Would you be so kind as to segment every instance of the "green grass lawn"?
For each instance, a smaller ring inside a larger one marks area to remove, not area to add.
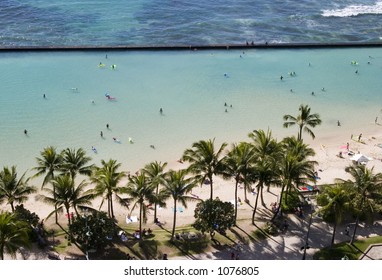
[[[345,242],[334,245],[333,248],[325,248],[316,253],[313,257],[313,259],[320,260],[341,260],[345,256],[351,260],[357,260],[367,249],[370,245],[375,244],[382,243],[382,236],[377,236],[355,241],[353,245],[349,245],[349,243]]]

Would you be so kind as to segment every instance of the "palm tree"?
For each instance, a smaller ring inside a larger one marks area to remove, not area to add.
[[[29,239],[29,234],[31,227],[25,222],[17,219],[17,217],[15,214],[7,212],[2,212],[0,215],[0,259],[4,261],[4,255],[9,253],[12,258],[16,258],[16,252],[22,247],[30,247],[31,243]]]
[[[11,169],[5,166],[1,172],[0,170],[0,203],[2,198],[6,199],[8,204],[11,206],[12,212],[14,212],[14,203],[21,203],[25,202],[28,198],[28,196],[36,191],[35,187],[29,185],[28,183],[30,178],[25,179],[26,172],[17,180],[17,174],[16,167],[12,165]]]
[[[355,189],[357,194],[356,199],[357,204],[354,208],[356,211],[356,219],[354,231],[351,239],[350,244],[353,244],[361,216],[362,215],[367,215],[372,218],[377,203],[376,198],[380,197],[382,193],[382,173],[373,174],[374,168],[369,169],[363,165],[356,165],[354,166],[349,166],[345,168],[345,171],[351,175],[352,179],[346,181],[341,179],[337,179],[338,182],[346,184],[351,186]]]
[[[149,180],[144,172],[141,172],[136,175],[129,177],[129,181],[126,188],[124,188],[124,192],[128,195],[130,200],[135,201],[131,209],[132,212],[138,204],[139,208],[139,235],[142,240],[142,221],[147,222],[147,214],[149,209],[145,203],[146,201],[150,204],[155,201],[154,185],[150,184]]]
[[[148,177],[150,181],[150,182],[155,189],[155,195],[157,199],[154,204],[154,221],[156,221],[157,217],[157,205],[161,200],[159,196],[159,187],[163,181],[165,173],[164,170],[167,165],[167,162],[163,163],[155,161],[146,165],[144,169],[143,170]]]
[[[196,186],[196,182],[191,178],[186,178],[187,170],[182,170],[175,171],[173,170],[169,171],[166,175],[167,175],[165,181],[164,180],[165,193],[172,197],[174,203],[173,206],[173,210],[174,214],[173,219],[173,225],[171,237],[171,240],[173,240],[175,232],[176,224],[177,204],[178,202],[187,209],[187,201],[195,199],[192,197],[186,195],[191,192],[194,187]]]
[[[315,182],[314,170],[314,166],[317,165],[317,162],[309,159],[315,155],[315,151],[302,141],[297,139],[293,135],[293,137],[285,137],[281,143],[283,153],[288,153],[296,157],[296,161],[305,162],[309,167],[309,172],[305,173],[306,178]],[[297,176],[297,180],[293,180],[294,184],[289,186],[287,189],[287,193],[290,192],[290,187],[293,186],[297,189],[301,184],[306,184],[306,179],[299,183]]]
[[[303,105],[301,104],[299,108],[300,114],[296,117],[295,117],[291,115],[284,115],[283,120],[285,121],[283,125],[286,128],[290,127],[288,126],[298,125],[299,129],[297,137],[298,140],[302,140],[302,132],[304,131],[308,133],[314,140],[315,136],[313,132],[309,127],[310,127],[314,128],[315,126],[320,125],[322,121],[321,120],[319,114],[315,113],[316,114],[310,114],[310,112],[311,108],[307,105]]]
[[[192,144],[192,149],[185,150],[181,160],[187,161],[190,163],[189,167],[189,171],[195,175],[195,179],[201,185],[208,179],[210,186],[210,199],[213,200],[213,176],[219,174],[221,171],[222,166],[221,163],[221,155],[227,145],[226,143],[221,144],[221,146],[215,151],[215,139],[206,141],[202,140]]]
[[[256,193],[255,203],[252,214],[252,224],[255,224],[255,217],[258,205],[258,200],[260,195],[261,199],[261,202],[264,207],[265,203],[263,197],[263,189],[264,185],[270,186],[272,184],[277,184],[278,182],[278,176],[276,171],[275,164],[271,159],[267,159],[263,160],[256,159],[253,176],[255,177],[257,181],[256,188],[257,192]]]
[[[71,225],[71,219],[70,208],[73,208],[77,216],[79,215],[77,208],[88,209],[91,204],[91,201],[94,197],[92,190],[84,191],[87,184],[84,179],[78,186],[75,186],[75,181],[69,174],[65,174],[57,177],[52,183],[54,187],[54,191],[49,189],[45,190],[48,194],[47,196],[43,195],[37,196],[37,199],[42,201],[48,204],[55,206],[55,210],[49,214],[47,218],[48,218],[55,212],[62,212],[65,210],[67,216],[68,222],[69,227]]]
[[[247,135],[253,140],[252,146],[253,145],[256,161],[261,163],[266,161],[270,163],[262,166],[268,166],[274,170],[275,170],[275,166],[279,159],[282,151],[281,146],[272,136],[270,129],[266,132],[262,130],[255,130]],[[264,205],[263,199],[262,186],[261,188],[261,196],[262,202]],[[267,190],[269,193],[270,182],[269,182]]]
[[[42,187],[43,187],[48,183],[55,178],[55,173],[59,171],[61,168],[62,162],[63,160],[62,153],[57,153],[55,147],[49,146],[44,149],[40,154],[41,154],[41,158],[36,158],[38,165],[38,166],[32,169],[37,170],[37,172],[34,176],[34,177],[38,177],[44,175],[45,173],[44,181],[43,179]]]
[[[231,149],[228,153],[223,159],[223,163],[224,169],[222,174],[225,179],[233,178],[235,181],[235,223],[237,216],[238,189],[239,183],[248,181],[247,175],[252,173],[253,167],[255,160],[255,156],[253,147],[248,143],[242,142],[238,144],[233,144]]]
[[[290,151],[286,150],[284,155],[278,164],[278,170],[279,180],[281,187],[279,202],[278,206],[271,220],[273,222],[279,213],[280,212],[281,204],[283,201],[283,197],[286,190],[289,191],[293,187],[306,183],[314,178],[314,162],[307,160],[300,160],[299,156]]]
[[[91,157],[86,156],[86,153],[83,148],[76,149],[72,149],[68,148],[63,151],[62,157],[63,155],[63,161],[61,166],[61,170],[64,174],[69,173],[73,179],[75,177],[77,173],[84,175],[90,176],[92,172],[93,165],[86,165],[91,161]]]
[[[111,159],[107,162],[103,160],[101,161],[102,167],[95,167],[93,173],[91,177],[91,181],[96,184],[94,191],[96,196],[103,196],[103,198],[100,207],[101,208],[105,200],[107,200],[108,206],[108,215],[110,218],[114,218],[113,199],[113,194],[116,195],[119,201],[123,201],[123,199],[117,195],[122,192],[122,187],[118,186],[121,180],[126,176],[126,172],[118,172],[117,170],[121,167],[121,163],[117,163],[116,160]]]
[[[41,158],[36,158],[38,164],[39,165],[33,169],[38,171],[37,172],[34,176],[34,177],[38,177],[44,175],[45,173],[45,176],[42,184],[42,188],[49,182],[51,182],[55,177],[55,173],[59,171],[61,167],[63,159],[62,154],[63,153],[58,153],[56,152],[56,148],[52,146],[48,146],[39,154],[41,154]],[[58,220],[57,211],[55,211],[55,222],[58,223]],[[55,190],[53,190],[53,193],[55,193]]]
[[[317,198],[318,203],[323,207],[319,209],[318,213],[321,213],[325,218],[325,216],[329,217],[333,217],[334,224],[332,237],[331,244],[331,248],[334,244],[335,236],[337,227],[343,220],[344,215],[351,209],[350,201],[351,199],[352,188],[350,188],[345,184],[337,184],[333,186],[328,186],[321,192]]]

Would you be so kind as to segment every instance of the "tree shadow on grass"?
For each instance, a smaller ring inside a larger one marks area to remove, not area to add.
[[[159,242],[153,239],[146,239],[148,240],[143,240],[139,242],[139,247],[141,251],[141,252],[145,259],[149,260],[153,259],[157,259],[160,254],[158,250],[159,244]]]
[[[171,247],[173,248],[175,247],[182,255],[187,257],[191,259],[197,259],[192,255],[195,254],[199,254],[205,252],[205,251],[209,244],[207,237],[202,237],[195,240],[176,240],[170,241],[170,240],[165,242],[165,246]]]

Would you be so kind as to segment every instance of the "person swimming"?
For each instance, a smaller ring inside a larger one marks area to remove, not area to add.
[[[163,115],[163,109],[161,107],[159,111],[161,115],[162,113]]]
[[[27,135],[28,132],[25,128],[24,130],[24,134]]]
[[[103,132],[101,130],[100,135],[103,139]]]

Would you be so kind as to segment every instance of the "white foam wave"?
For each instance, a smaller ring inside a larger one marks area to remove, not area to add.
[[[356,16],[364,14],[382,14],[382,1],[378,1],[373,5],[357,5],[355,4],[344,7],[346,8],[339,9],[323,10],[322,12],[322,16],[327,17],[347,17]]]

